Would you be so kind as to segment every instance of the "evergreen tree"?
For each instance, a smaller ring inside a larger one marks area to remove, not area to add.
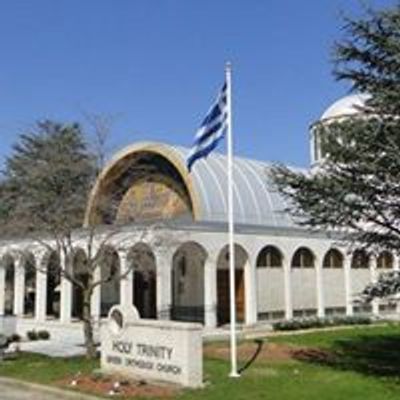
[[[387,249],[397,252],[400,247],[400,6],[379,11],[368,11],[361,19],[345,21],[345,37],[334,47],[336,79],[349,82],[353,91],[369,94],[368,99],[355,115],[315,124],[312,131],[319,139],[323,156],[322,161],[309,172],[298,172],[283,166],[276,166],[272,173],[279,191],[289,200],[290,210],[300,223],[313,229],[331,230],[339,233],[342,239],[373,251]],[[370,286],[364,293],[368,300],[380,294],[387,296],[387,291]],[[393,283],[392,289],[396,291],[400,288],[398,274],[392,274],[388,281]]]
[[[13,147],[13,152],[6,162],[3,182],[0,186],[0,197],[1,201],[0,216],[5,224],[5,233],[14,234],[23,234],[34,231],[52,232],[72,229],[82,226],[87,199],[91,185],[95,176],[94,158],[87,149],[83,134],[78,124],[61,124],[50,121],[38,122],[33,131],[21,135],[18,143]]]
[[[95,281],[94,277],[96,268],[100,268],[100,258],[96,252],[79,272],[75,274],[73,261],[77,238],[75,230],[82,227],[87,200],[96,175],[95,157],[87,148],[82,130],[78,124],[61,124],[50,121],[38,122],[34,130],[21,135],[18,142],[13,148],[13,152],[6,162],[3,179],[0,185],[0,218],[2,229],[2,236],[29,236],[37,246],[42,247],[51,254],[56,254],[59,260],[62,256],[66,263],[57,263],[57,267],[49,271],[36,264],[37,271],[62,277],[70,281],[81,293],[84,299],[81,317],[88,357],[95,357],[96,351],[93,334],[93,321],[91,317],[91,298],[93,294],[93,288],[117,277],[112,275]],[[94,239],[94,231],[87,238],[87,246],[90,250]]]

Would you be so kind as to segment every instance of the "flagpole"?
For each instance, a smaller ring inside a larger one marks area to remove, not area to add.
[[[229,266],[230,288],[230,336],[231,358],[231,368],[230,377],[239,377],[237,366],[237,348],[236,325],[236,304],[235,281],[235,262],[234,239],[234,224],[233,201],[233,179],[232,175],[233,165],[233,147],[232,124],[231,83],[231,65],[228,61],[226,64],[225,70],[227,90],[227,160],[228,182],[228,225],[229,247]]]

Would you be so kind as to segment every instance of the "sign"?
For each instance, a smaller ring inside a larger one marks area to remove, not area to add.
[[[102,328],[101,353],[101,369],[105,372],[115,373],[131,378],[150,379],[148,380],[169,382],[189,387],[202,387],[202,357],[202,325],[199,324],[140,319],[136,309],[132,306],[124,309],[120,306],[114,306],[110,311],[106,325]]]

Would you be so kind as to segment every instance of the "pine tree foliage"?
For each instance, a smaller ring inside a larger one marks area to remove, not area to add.
[[[314,135],[319,138],[323,159],[308,172],[301,172],[279,165],[273,168],[272,175],[278,189],[289,201],[289,210],[300,223],[312,229],[334,231],[345,241],[372,251],[390,250],[397,253],[400,248],[400,5],[380,11],[369,11],[361,18],[356,20],[346,19],[344,29],[344,38],[336,44],[334,50],[335,66],[334,73],[337,79],[349,82],[353,91],[369,94],[365,106],[360,107],[355,115],[318,122],[312,127]],[[399,291],[400,285],[400,274],[391,274],[389,278],[381,276],[378,286],[370,285],[364,294],[367,300]],[[390,286],[381,284],[391,282]]]
[[[334,46],[335,69],[334,73],[337,79],[346,81],[352,85],[352,89],[362,93],[368,93],[372,95],[368,105],[373,106],[373,111],[388,116],[400,116],[400,5],[379,11],[368,10],[365,17],[358,20],[346,19],[344,27],[345,38]]]
[[[279,189],[290,201],[292,214],[296,217],[299,223],[317,229],[339,230],[344,238],[370,248],[396,250],[400,247],[400,125],[395,121],[382,123],[381,118],[371,117],[364,119],[359,117],[343,122],[332,123],[328,126],[318,128],[324,139],[323,149],[326,153],[325,159],[318,167],[307,173],[294,171],[284,166],[279,166],[274,169],[274,178]]]
[[[61,124],[50,121],[38,122],[32,131],[21,135],[18,142],[13,148],[13,152],[6,162],[3,182],[0,187],[0,196],[1,200],[0,215],[3,220],[6,234],[24,234],[34,231],[53,232],[57,230],[70,230],[81,226],[90,188],[93,182],[95,172],[94,159],[87,149],[83,134],[78,124]]]
[[[369,302],[376,298],[384,298],[389,299],[395,301],[399,301],[400,285],[400,271],[392,271],[380,274],[377,281],[368,285],[362,292],[357,300],[360,300],[365,302]]]

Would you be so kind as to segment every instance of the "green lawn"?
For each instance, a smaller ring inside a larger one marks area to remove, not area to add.
[[[10,377],[43,384],[50,384],[60,380],[67,376],[72,376],[80,372],[90,372],[97,368],[99,364],[98,361],[89,361],[81,357],[76,357],[68,359],[60,358],[50,358],[45,356],[34,354],[22,354],[16,359],[3,362],[0,362],[0,376]]]
[[[337,347],[338,343],[341,341],[357,340],[363,337],[369,337],[373,338],[398,336],[400,341],[400,324],[396,323],[384,323],[386,324],[370,325],[364,325],[343,327],[343,329],[328,330],[317,332],[312,332],[297,334],[295,332],[292,334],[288,333],[284,335],[271,337],[267,340],[277,343],[285,343],[303,346],[308,346],[326,348],[330,348]]]
[[[210,399],[221,399],[318,400],[340,400],[345,399],[358,400],[389,400],[400,399],[400,325],[393,324],[388,326],[362,327],[326,332],[310,333],[269,338],[266,343],[270,342],[325,349],[336,354],[335,358],[327,361],[311,357],[303,361],[291,360],[277,362],[273,360],[256,360],[247,368],[239,379],[228,378],[229,366],[228,362],[214,358],[205,358],[205,378],[208,384],[204,390],[186,391],[180,395],[181,400]],[[68,360],[54,359],[27,354],[18,359],[0,364],[0,375],[13,377],[43,383],[52,383],[67,375],[72,375],[79,371],[89,371],[97,367],[97,363],[90,363],[80,358]],[[223,343],[210,344],[219,348]]]

